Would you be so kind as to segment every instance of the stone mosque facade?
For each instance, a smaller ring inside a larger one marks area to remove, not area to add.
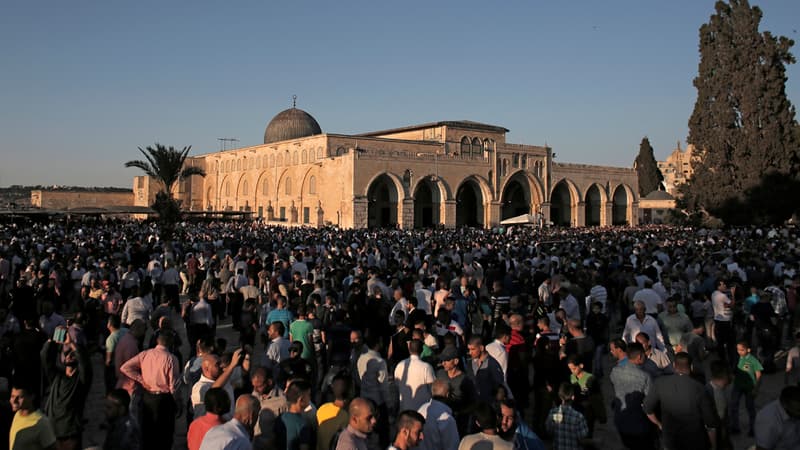
[[[208,212],[244,211],[263,221],[291,226],[390,227],[412,228],[436,226],[453,227],[465,225],[483,227],[498,226],[502,220],[526,214],[556,226],[601,226],[638,223],[637,175],[634,169],[554,162],[555,154],[550,147],[507,143],[505,127],[469,121],[443,121],[354,135],[324,133],[316,120],[303,110],[294,107],[279,113],[269,122],[261,145],[209,153],[187,158],[186,164],[205,168],[206,177],[192,177],[179,184],[175,192],[185,209]],[[148,205],[158,186],[144,177],[134,179],[134,195],[137,205]]]

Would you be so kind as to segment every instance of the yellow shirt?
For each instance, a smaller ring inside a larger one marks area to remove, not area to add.
[[[43,415],[41,411],[37,410],[24,416],[17,412],[14,416],[9,435],[9,448],[12,450],[36,450],[45,449],[54,445],[56,440],[52,426],[49,419]]]

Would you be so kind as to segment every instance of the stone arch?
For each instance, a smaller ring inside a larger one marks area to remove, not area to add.
[[[460,147],[459,151],[460,157],[465,158],[470,153],[471,149],[471,141],[469,137],[465,136],[463,136],[460,142]]]
[[[215,188],[213,185],[209,186],[206,192],[206,199],[207,205],[204,207],[208,210],[213,210],[214,208],[214,204],[216,203],[215,192]]]
[[[603,217],[605,213],[605,206],[608,201],[608,197],[604,187],[596,183],[592,183],[587,189],[583,196],[585,205],[585,226],[596,226],[605,225],[605,221]]]
[[[476,137],[472,139],[471,151],[470,158],[472,158],[481,157],[483,151],[483,147],[482,142],[479,137]]]
[[[236,189],[235,194],[233,200],[233,205],[238,209],[248,208],[252,208],[252,204],[249,200],[249,193],[250,185],[248,181],[248,176],[244,174],[240,176],[240,177],[236,185]]]
[[[452,199],[452,197],[449,187],[443,179],[434,175],[431,174],[418,178],[411,189],[414,207],[414,227],[429,227],[443,223],[445,212],[444,208],[446,200]]]
[[[634,223],[633,218],[633,203],[635,199],[635,195],[632,189],[624,183],[617,185],[613,191],[612,200],[612,212],[611,223],[614,225],[629,225]]]
[[[255,184],[253,186],[252,204],[256,208],[258,217],[266,217],[266,206],[270,198],[271,189],[268,171],[264,170],[258,174]]]
[[[512,173],[504,182],[499,191],[499,199],[501,203],[501,220],[525,214],[534,214],[539,212],[539,207],[544,200],[543,191],[539,180],[528,171],[520,169]]]
[[[387,172],[383,172],[373,177],[368,184],[364,194],[367,200],[367,226],[372,227],[393,227],[397,225],[402,217],[402,200],[406,197],[404,188],[402,183],[398,177]]]
[[[578,213],[577,208],[581,199],[578,189],[572,181],[565,178],[558,181],[554,186],[550,196],[551,203],[550,210],[550,217],[553,224],[559,226],[570,226],[577,225],[577,219]]]
[[[486,227],[486,216],[487,207],[492,197],[491,190],[487,181],[476,175],[472,175],[462,180],[456,191],[455,197],[456,203],[456,226],[471,226]]]

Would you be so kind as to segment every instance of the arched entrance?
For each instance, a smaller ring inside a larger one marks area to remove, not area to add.
[[[398,207],[398,193],[394,184],[390,178],[384,174],[375,179],[371,184],[368,190],[368,227],[392,227],[396,226],[398,219],[397,213]]]
[[[560,181],[553,190],[551,197],[551,204],[550,208],[551,214],[551,220],[554,225],[559,226],[572,226],[572,201],[569,188],[565,181]]]
[[[438,187],[426,177],[418,183],[413,196],[414,202],[414,226],[417,228],[431,227],[440,224],[440,207],[441,201]]]
[[[628,224],[628,195],[623,185],[620,185],[615,189],[613,197],[612,218],[612,225],[623,225]]]
[[[601,207],[602,199],[598,186],[595,184],[590,187],[586,194],[585,203],[585,226],[599,226],[601,223]]]
[[[519,179],[512,179],[507,184],[503,191],[501,199],[502,203],[501,216],[501,220],[531,213],[530,206],[530,193],[528,187]]]
[[[456,196],[456,226],[463,226],[484,227],[484,222],[483,197],[479,186],[474,180],[466,180],[458,189]]]

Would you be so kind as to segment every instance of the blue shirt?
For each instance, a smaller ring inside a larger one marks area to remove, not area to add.
[[[252,446],[249,434],[243,425],[237,419],[232,419],[226,423],[212,428],[205,435],[200,446],[200,450],[252,450]]]
[[[290,311],[284,308],[285,309],[275,309],[269,312],[268,316],[266,321],[267,325],[277,322],[282,322],[284,325],[284,338],[289,338],[289,329],[290,323],[292,319],[292,315]]]

